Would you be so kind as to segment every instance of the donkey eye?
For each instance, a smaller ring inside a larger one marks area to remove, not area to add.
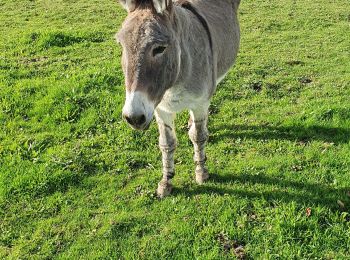
[[[152,53],[153,55],[154,58],[155,56],[161,54],[165,51],[166,47],[164,46],[160,46],[155,48],[154,48]]]

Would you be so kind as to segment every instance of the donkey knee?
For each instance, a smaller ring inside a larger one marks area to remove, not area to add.
[[[209,135],[207,129],[206,124],[204,121],[201,125],[196,122],[195,121],[189,131],[189,137],[191,140],[193,144],[194,148],[194,159],[196,163],[197,163],[205,162],[205,150],[204,152],[206,142],[207,142]]]
[[[205,121],[204,121],[200,123],[196,122],[192,122],[190,129],[188,133],[192,143],[197,144],[205,143],[208,139],[209,135]]]

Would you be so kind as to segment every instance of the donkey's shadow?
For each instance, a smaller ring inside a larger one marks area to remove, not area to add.
[[[236,174],[224,172],[220,174],[210,174],[210,178],[209,185],[197,186],[188,186],[175,191],[174,193],[184,193],[188,196],[195,196],[201,194],[217,194],[222,195],[227,194],[235,197],[252,199],[263,198],[270,202],[278,201],[289,202],[296,202],[300,205],[319,205],[334,210],[349,210],[349,208],[344,208],[340,209],[336,201],[349,201],[347,194],[350,190],[350,187],[340,188],[325,184],[291,180],[286,177],[282,176],[275,177],[264,174],[255,175],[251,174]],[[224,134],[212,135],[210,139],[210,143],[216,143],[223,140],[240,138],[245,139],[272,140],[287,140],[301,142],[306,145],[308,142],[317,141],[327,142],[341,145],[349,142],[350,138],[350,129],[315,126],[304,127],[298,126],[282,127],[234,125],[228,126],[222,125],[222,126],[210,128],[212,132],[222,132]],[[273,192],[271,189],[264,189],[260,191],[245,190],[241,185],[248,184],[251,186],[259,185],[268,186],[274,186]],[[223,184],[221,185],[212,185],[210,184]],[[234,184],[237,184],[236,189]]]
[[[350,202],[347,194],[350,190],[350,188],[338,188],[323,184],[317,183],[292,181],[282,177],[274,177],[263,174],[256,175],[242,174],[228,174],[223,175],[215,174],[210,174],[210,178],[209,185],[197,186],[199,185],[192,185],[174,190],[174,194],[185,194],[186,196],[193,197],[202,194],[210,194],[227,195],[239,198],[257,199],[262,198],[271,203],[277,201],[281,201],[286,203],[295,202],[300,205],[315,206],[322,206],[334,211],[340,210],[342,211],[349,210],[349,208],[340,208],[337,203],[339,200],[345,202]],[[257,185],[269,186],[273,186],[273,189],[256,189],[256,191],[252,191],[252,189],[244,189],[244,184],[253,187]],[[220,184],[214,186],[211,184]]]
[[[301,141],[303,142],[320,141],[338,144],[347,143],[350,141],[350,128],[318,126],[314,125],[306,127],[298,126],[282,126],[260,125],[220,125],[218,126],[210,127],[210,132],[214,135],[210,136],[210,143],[216,143],[223,140],[241,138],[263,140],[278,140]],[[221,134],[215,134],[217,131]]]

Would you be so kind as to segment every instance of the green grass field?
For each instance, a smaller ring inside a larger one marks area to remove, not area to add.
[[[177,117],[178,146],[176,157],[175,189],[173,195],[163,200],[156,199],[154,193],[161,176],[161,155],[158,149],[158,135],[155,122],[147,132],[133,132],[121,119],[124,94],[123,77],[120,65],[121,50],[113,38],[126,14],[115,0],[56,0],[0,0],[0,259],[206,259],[246,258],[259,259],[350,259],[350,4],[348,0],[320,1],[272,0],[243,0],[239,13],[242,31],[241,49],[236,65],[220,85],[212,103],[209,126],[210,136],[207,151],[211,180],[203,186],[196,186],[194,179],[193,149],[187,135],[187,111]]]

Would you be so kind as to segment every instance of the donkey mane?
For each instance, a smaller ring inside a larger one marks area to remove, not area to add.
[[[154,10],[152,0],[139,0],[137,1],[136,2],[136,8],[142,9],[146,9],[151,8],[155,11],[155,8]]]

